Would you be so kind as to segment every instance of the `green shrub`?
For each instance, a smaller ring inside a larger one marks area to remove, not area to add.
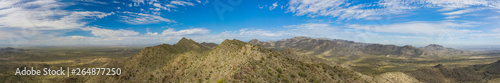
[[[287,82],[285,83],[290,83],[290,82],[286,77],[283,81]]]
[[[198,83],[202,83],[204,81],[202,79],[198,79]]]
[[[301,72],[297,73],[299,74],[299,76],[303,77],[307,77],[307,74]]]
[[[308,82],[314,82],[315,80],[311,78],[311,79],[308,80]]]
[[[290,77],[295,78],[297,76],[295,74],[291,74]]]
[[[216,81],[218,82],[215,83],[227,83],[226,80],[225,82],[223,78],[220,79]]]
[[[276,70],[280,75],[282,72],[282,70],[278,68]]]

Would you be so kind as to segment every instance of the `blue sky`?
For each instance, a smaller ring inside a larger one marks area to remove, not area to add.
[[[191,38],[199,42],[210,42],[219,43],[226,39],[239,39],[245,41],[256,39],[264,41],[277,40],[300,36],[316,38],[342,39],[359,42],[404,45],[424,46],[430,44],[439,44],[451,47],[466,46],[500,45],[500,6],[500,1],[494,0],[363,0],[356,1],[350,0],[101,0],[1,0],[0,5],[0,46],[70,46],[93,45],[154,45],[164,43],[173,44],[183,37]]]

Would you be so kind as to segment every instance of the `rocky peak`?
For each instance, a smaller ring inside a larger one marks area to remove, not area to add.
[[[409,48],[414,49],[412,48],[416,49],[417,48],[411,45],[406,45],[402,47],[405,48]]]
[[[260,41],[256,39],[253,39],[248,42],[248,43],[252,44],[256,44],[260,43]]]
[[[300,37],[294,37],[290,39],[298,40],[311,39],[313,38],[302,36],[298,36]]]
[[[234,39],[232,40],[227,39],[223,41],[217,48],[218,49],[222,49],[231,50],[238,49],[245,45],[246,43],[242,41]]]
[[[179,40],[177,44],[183,44],[196,43],[194,40],[185,38],[184,36],[181,40]]]
[[[442,45],[434,44],[430,44],[425,47],[444,47]]]
[[[206,47],[213,48],[215,47],[219,44],[212,43],[202,42],[201,45],[208,46]]]
[[[184,37],[182,39],[177,42],[179,43],[174,44],[174,46],[179,48],[180,49],[184,49],[185,51],[192,50],[205,50],[210,48],[204,46],[199,43],[198,43],[191,39],[188,39]]]
[[[445,47],[441,45],[435,44],[430,44],[422,48],[433,49],[445,49]]]

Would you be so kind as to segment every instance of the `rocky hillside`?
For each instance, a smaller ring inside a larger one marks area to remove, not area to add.
[[[410,75],[414,77],[420,81],[424,82],[433,83],[443,83],[462,82],[478,82],[482,81],[483,77],[479,74],[468,71],[461,69],[456,69],[448,68],[445,66],[441,64],[439,64],[431,68],[424,68],[418,69],[415,71],[409,72],[409,76]]]
[[[286,82],[297,82],[301,83],[306,82],[334,82],[341,83],[380,82],[398,82],[413,83],[418,82],[416,79],[403,73],[393,72],[374,77],[366,76],[340,66],[335,63],[298,53],[291,49],[285,49],[282,51],[275,51],[264,48],[257,45],[248,44],[238,40],[225,40],[219,45],[212,49],[202,45],[190,39],[183,38],[176,44],[172,45],[164,44],[145,48],[137,55],[132,57],[128,60],[120,61],[110,63],[105,67],[120,67],[124,72],[118,76],[97,76],[89,77],[83,81],[90,82],[172,82],[178,83],[207,82]]]
[[[467,51],[461,50],[450,48],[446,48],[443,46],[435,44],[429,44],[429,45],[424,47],[418,48],[424,51],[424,55],[428,55],[443,56],[456,55],[460,55],[464,54],[471,53],[471,51]]]
[[[264,42],[254,39],[247,43],[259,45],[271,49],[280,50],[290,48],[306,53],[310,53],[314,55],[340,56],[364,55],[381,55],[386,56],[407,57],[413,57],[434,56],[465,53],[462,51],[449,48],[445,48],[439,45],[433,44],[425,47],[419,48],[409,45],[402,46],[390,45],[375,44],[359,43],[351,41],[335,39],[312,38],[306,37],[292,37],[294,38],[276,41],[272,41]]]
[[[440,64],[437,65],[431,68],[424,68],[418,69],[415,71],[408,72],[410,73],[408,74],[423,82],[436,83],[440,83],[461,82],[469,82],[474,83],[481,82],[486,83],[484,82],[493,83],[498,83],[500,78],[500,60],[497,61],[489,64],[476,65],[472,65],[467,67],[453,68],[449,68],[444,65]]]

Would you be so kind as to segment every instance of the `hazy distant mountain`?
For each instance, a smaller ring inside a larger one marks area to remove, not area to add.
[[[394,56],[411,57],[434,56],[465,53],[463,51],[450,48],[445,48],[439,45],[433,44],[425,47],[419,48],[409,45],[401,46],[391,45],[373,44],[363,43],[359,43],[351,41],[335,39],[314,38],[304,37],[292,37],[294,38],[275,41],[270,41],[264,42],[253,39],[247,43],[253,44],[260,45],[264,47],[272,49],[279,50],[290,48],[306,53],[310,53],[314,55],[340,56],[363,55],[373,55]]]
[[[32,57],[39,57],[32,54],[24,52],[25,51],[26,51],[25,49],[21,49],[9,47],[5,48],[1,48],[0,51],[0,61],[3,60],[21,59],[24,59]]]
[[[444,56],[455,55],[460,55],[468,53],[472,53],[469,51],[460,50],[451,48],[446,48],[440,45],[434,44],[430,44],[430,45],[423,47],[419,48],[422,49],[424,52],[425,50],[424,55]]]
[[[219,44],[213,43],[208,43],[204,42],[199,44],[206,46],[210,48],[214,48]]]
[[[340,66],[333,62],[326,61],[322,59],[300,54],[291,49],[285,49],[279,52],[271,50],[255,45],[250,44],[237,40],[225,40],[219,45],[212,49],[202,45],[190,39],[183,38],[176,44],[172,45],[164,44],[145,48],[137,55],[130,58],[131,59],[118,62],[110,63],[105,67],[120,67],[124,72],[119,76],[97,76],[89,78],[87,82],[171,82],[182,83],[205,82],[294,82],[338,82],[342,83],[379,82],[402,82],[406,83],[419,82],[416,79],[403,73],[393,72],[374,77],[366,76]]]

